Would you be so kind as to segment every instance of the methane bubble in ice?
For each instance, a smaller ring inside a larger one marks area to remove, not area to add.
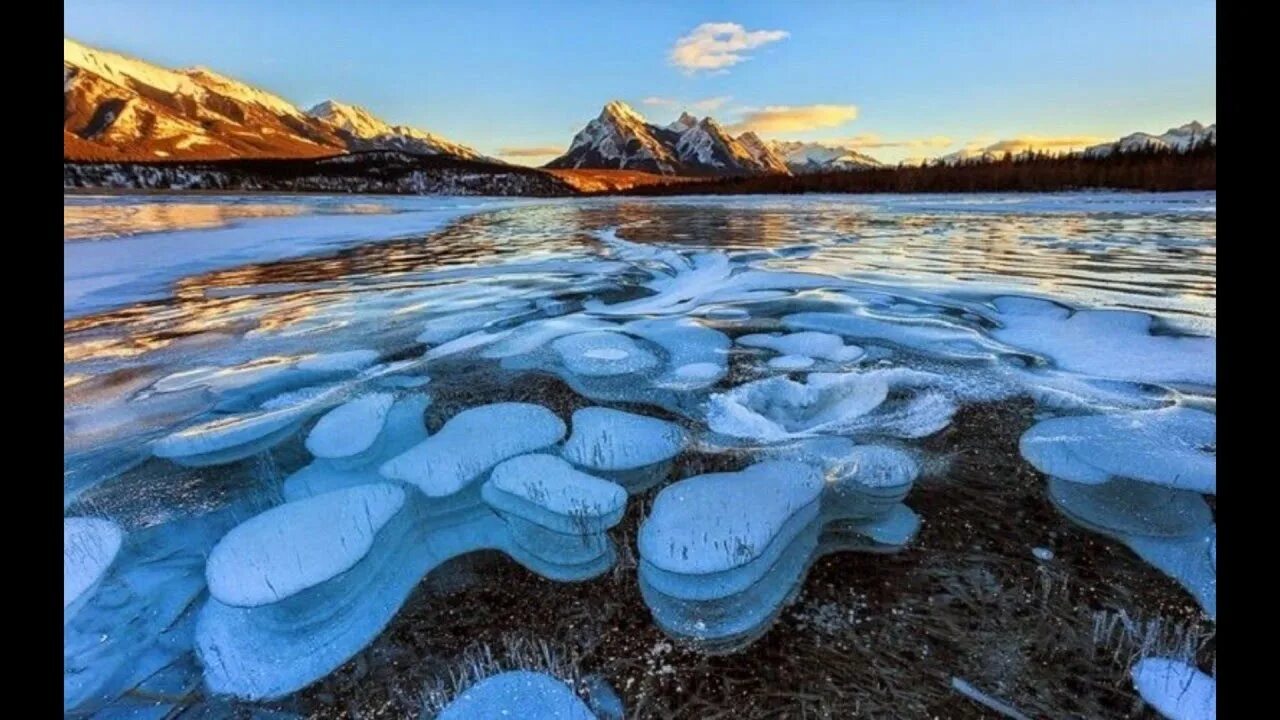
[[[83,603],[84,597],[95,588],[119,552],[123,539],[123,533],[119,526],[107,520],[95,518],[64,518],[64,623],[71,618]]]
[[[1216,716],[1216,678],[1211,677],[1182,661],[1168,658],[1148,657],[1140,660],[1134,665],[1130,673],[1135,687],[1142,699],[1163,717],[1169,720],[1214,720]]]
[[[495,718],[525,718],[529,720],[597,720],[595,716],[569,686],[554,677],[536,672],[517,670],[494,675],[468,688],[452,702],[437,716],[437,720],[491,720]]]
[[[910,510],[888,498],[904,495],[910,484],[875,487],[893,474],[868,473],[871,484],[859,483],[856,471],[829,483],[816,466],[789,460],[766,460],[735,473],[715,473],[691,477],[662,489],[638,535],[641,592],[658,625],[674,636],[716,653],[743,647],[764,633],[782,608],[796,596],[811,562],[823,553],[845,550],[882,552],[900,548],[913,538],[920,521]],[[853,500],[858,491],[873,493],[868,501]]]
[[[1207,412],[1180,407],[1158,410],[1056,418],[1040,422],[1021,437],[1020,446],[1023,456],[1041,472],[1080,483],[1102,483],[1114,477],[1125,477],[1169,487],[1211,494],[1216,493],[1216,416]]]
[[[677,425],[663,420],[600,407],[578,409],[572,416],[572,432],[561,453],[565,459],[586,470],[614,480],[635,493],[666,477],[673,459],[684,447],[686,440],[685,432]]]
[[[367,448],[354,455],[328,458],[317,455],[316,459],[286,478],[282,490],[285,499],[291,501],[342,488],[384,481],[378,470],[381,463],[399,455],[425,440],[428,436],[424,422],[424,413],[431,400],[426,394],[416,393],[402,397],[391,404],[378,428],[378,434]],[[326,446],[322,442],[319,449],[324,450]]]
[[[1002,327],[992,332],[994,338],[1009,345],[1049,357],[1059,368],[1098,377],[1149,383],[1169,382],[1211,387],[1216,385],[1216,339],[1206,337],[1190,337],[1153,334],[1153,316],[1137,312],[1113,310],[1073,310],[1049,301],[1018,297],[1001,297],[994,300]]]
[[[803,383],[780,377],[755,381],[712,396],[708,408],[707,423],[713,431],[734,437],[755,439],[768,442],[827,432],[836,432],[851,421],[874,410],[887,398],[889,386],[884,376],[871,373],[864,374],[854,373],[839,374],[813,373]]]
[[[336,464],[357,465],[376,450],[375,441],[382,436],[383,427],[395,398],[389,393],[372,393],[350,401],[330,411],[320,418],[307,437],[306,447],[315,457],[328,459]]]
[[[796,332],[777,335],[755,334],[738,337],[737,343],[746,347],[764,348],[772,350],[784,356],[799,356],[822,359],[834,362],[849,362],[861,358],[866,352],[856,345],[846,345],[841,336],[819,332]]]
[[[566,433],[565,425],[554,413],[540,406],[524,403],[498,403],[468,409],[451,418],[438,433],[403,453],[383,463],[379,472],[386,478],[412,484],[432,498],[451,495],[472,484],[496,464],[510,457],[546,448],[560,441]]]

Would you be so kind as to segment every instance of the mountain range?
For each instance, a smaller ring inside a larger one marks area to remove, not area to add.
[[[493,180],[479,180],[477,174],[491,173],[507,177],[515,186],[553,195],[570,187],[581,192],[613,191],[686,177],[793,175],[886,167],[874,158],[838,144],[764,139],[749,130],[736,134],[710,116],[699,118],[686,112],[668,125],[653,124],[623,101],[611,101],[573,137],[569,150],[544,166],[552,175],[480,155],[475,149],[421,129],[388,123],[361,107],[329,99],[305,110],[278,96],[204,68],[173,70],[64,39],[64,163],[202,163],[207,161],[314,160],[362,153],[344,172],[374,172],[380,161],[395,169],[389,177],[376,180],[386,188],[462,187],[476,191],[493,190]],[[1140,132],[1082,150],[1085,157],[1104,157],[1114,152],[1156,148],[1186,150],[1202,140],[1216,141],[1216,126],[1192,122],[1157,135]],[[296,183],[327,188],[335,164],[290,166]],[[944,164],[998,159],[1003,155],[984,149],[965,149],[939,158]],[[116,171],[79,169],[67,179],[77,186],[99,176],[110,179]],[[251,170],[234,170],[223,180],[239,182],[263,169],[254,164]],[[163,182],[162,173],[145,172],[133,183]],[[341,183],[356,183],[348,176]]]
[[[615,100],[606,104],[601,113],[576,134],[567,152],[547,164],[548,168],[628,169],[670,175],[747,175],[771,173],[793,174],[879,167],[883,165],[873,158],[845,148],[814,143],[763,140],[753,132],[747,131],[735,137],[725,127],[709,116],[700,119],[687,113],[665,127],[651,123],[624,102]]]
[[[394,150],[419,155],[444,155],[463,159],[493,161],[470,148],[422,130],[384,122],[361,108],[331,100],[304,111],[282,98],[203,68],[171,70],[115,53],[97,50],[64,38],[64,159],[71,161],[133,161],[268,158],[316,158],[370,150]]]

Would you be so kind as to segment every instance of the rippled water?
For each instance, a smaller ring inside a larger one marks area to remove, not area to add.
[[[513,201],[302,197],[68,197],[65,206],[68,314],[64,325],[65,501],[68,516],[108,517],[140,545],[122,563],[136,572],[120,613],[146,613],[174,598],[162,624],[129,630],[139,641],[107,653],[66,646],[67,666],[100,667],[143,656],[177,685],[200,675],[202,659],[190,652],[202,595],[204,554],[235,524],[282,502],[280,484],[311,459],[301,444],[325,403],[268,448],[230,462],[192,468],[152,454],[152,442],[213,419],[241,417],[275,395],[318,387],[347,398],[387,376],[429,383],[431,432],[459,410],[513,397],[510,388],[534,378],[557,378],[556,398],[519,397],[557,410],[599,404],[666,418],[682,427],[699,453],[764,456],[783,440],[836,436],[893,446],[929,463],[924,441],[968,404],[1032,396],[1049,415],[1138,412],[1174,405],[1213,410],[1216,381],[1216,197],[1211,193],[1152,195],[1092,193],[1061,195],[784,197]],[[872,377],[887,388],[886,405],[869,413],[844,404],[865,389],[813,389],[760,399],[737,388],[773,377],[806,378],[791,368]],[[855,360],[787,355],[731,342],[747,334],[818,331],[842,336]],[[367,361],[281,382],[263,379],[316,355],[371,350]],[[581,359],[609,363],[643,352],[658,364],[637,369],[582,370],[553,340],[580,335]],[[636,321],[652,322],[659,336],[677,326],[705,329],[712,339],[653,340]],[[494,351],[535,327],[560,328],[522,353]],[[115,672],[99,693],[116,694],[144,680]],[[592,344],[601,327],[638,348]],[[766,431],[742,414],[778,423]],[[104,628],[120,620],[99,607]],[[160,568],[142,580],[137,568]],[[684,476],[660,477],[658,488]]]

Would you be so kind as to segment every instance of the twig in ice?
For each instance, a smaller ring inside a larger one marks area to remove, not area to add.
[[[1021,713],[1017,709],[978,690],[962,679],[953,676],[951,683],[953,689],[972,700],[1000,714],[1013,720],[1031,720],[1027,716]]]

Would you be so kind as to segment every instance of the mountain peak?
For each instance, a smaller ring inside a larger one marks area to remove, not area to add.
[[[644,123],[647,121],[640,114],[627,104],[620,100],[612,100],[605,105],[600,116],[601,119],[611,120],[609,119],[631,122]]]

